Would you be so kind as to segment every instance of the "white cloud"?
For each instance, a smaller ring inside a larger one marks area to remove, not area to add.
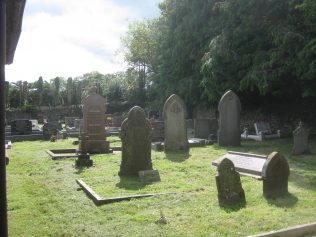
[[[120,39],[127,30],[129,20],[140,18],[139,12],[130,6],[121,6],[114,0],[28,0],[26,6],[21,37],[16,52],[13,65],[6,66],[6,80],[11,81],[23,80],[32,81],[36,81],[40,75],[46,80],[53,78],[57,76],[70,77],[78,76],[91,71],[98,71],[102,73],[112,73],[124,69],[122,57],[114,54],[120,47]]]

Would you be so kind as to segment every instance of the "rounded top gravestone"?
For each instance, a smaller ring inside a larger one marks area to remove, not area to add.
[[[173,93],[166,101],[163,108],[163,112],[165,131],[165,138],[164,143],[165,151],[189,151],[189,146],[187,136],[187,127],[185,117],[186,119],[187,113],[186,106],[184,102],[180,97]]]
[[[267,198],[276,198],[284,195],[288,193],[288,179],[290,171],[288,162],[284,156],[277,152],[272,152],[268,157],[262,169],[263,187],[263,195]]]
[[[241,141],[240,122],[240,118],[241,104],[239,99],[237,95],[233,91],[229,90],[222,96],[218,106],[219,114],[219,120],[218,141],[219,145],[224,146],[239,146]]]
[[[121,128],[121,132],[120,136],[122,141],[122,159],[119,174],[121,176],[137,176],[139,171],[152,170],[151,153],[151,126],[149,120],[146,118],[144,110],[138,106],[134,106],[129,112],[127,118],[123,122]]]

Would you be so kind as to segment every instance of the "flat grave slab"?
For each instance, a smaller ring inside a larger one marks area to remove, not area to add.
[[[77,149],[54,149],[50,150],[46,150],[47,153],[51,156],[53,160],[67,158],[72,158],[77,157],[76,150]]]
[[[235,167],[236,171],[243,175],[250,176],[259,179],[263,178],[262,177],[262,171],[264,164],[267,159],[267,156],[263,155],[254,154],[248,153],[243,153],[239,152],[229,151],[228,153],[212,162],[212,165],[217,167],[219,163],[222,159],[227,158],[232,161]]]

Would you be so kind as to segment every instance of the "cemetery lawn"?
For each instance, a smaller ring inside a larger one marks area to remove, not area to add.
[[[152,151],[153,167],[159,170],[162,182],[149,185],[141,185],[136,178],[121,178],[117,175],[121,157],[120,153],[92,156],[94,167],[78,171],[74,166],[74,158],[53,161],[46,153],[45,149],[74,148],[70,140],[58,141],[54,143],[43,141],[13,143],[12,149],[8,152],[10,159],[10,163],[7,167],[7,182],[8,202],[9,236],[33,237],[54,236],[89,236],[93,237],[98,236],[246,236],[316,221],[316,137],[310,141],[312,154],[297,156],[291,155],[292,145],[292,139],[283,139],[260,142],[252,141],[242,141],[242,146],[238,148],[224,148],[214,145],[201,148],[191,148],[190,154],[166,154],[162,152]],[[276,149],[289,159],[290,168],[289,189],[290,194],[286,197],[273,200],[266,200],[262,195],[262,182],[248,177],[241,177],[242,184],[246,194],[246,206],[242,208],[237,206],[229,208],[222,208],[218,205],[217,192],[215,177],[217,173],[216,168],[211,165],[212,161],[225,154],[229,150],[248,152],[267,155]],[[102,197],[110,197],[132,195],[148,193],[173,193],[153,197],[110,204],[97,207],[84,193],[74,181],[80,178]],[[110,136],[109,140],[114,142],[115,146],[119,146],[119,138]],[[167,220],[167,224],[160,223],[161,212]]]

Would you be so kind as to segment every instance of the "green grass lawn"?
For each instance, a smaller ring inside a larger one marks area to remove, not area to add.
[[[154,168],[159,170],[162,182],[148,185],[141,185],[136,178],[121,178],[117,175],[119,168],[121,157],[120,153],[92,156],[95,166],[81,171],[74,168],[74,159],[67,159],[54,161],[45,153],[45,149],[68,148],[74,148],[70,140],[65,140],[54,143],[41,141],[35,142],[24,142],[14,143],[11,151],[9,151],[10,163],[7,167],[7,180],[9,231],[10,236],[34,237],[39,236],[153,236],[244,236],[316,221],[316,138],[311,141],[312,154],[308,155],[296,156],[291,155],[292,139],[283,139],[261,142],[243,141],[240,148],[224,148],[214,145],[201,148],[191,148],[189,155],[181,154],[166,154],[162,152],[152,152],[152,159]],[[218,204],[215,180],[216,168],[211,166],[211,162],[228,151],[232,150],[262,154],[268,154],[276,150],[288,157],[290,164],[289,195],[275,200],[266,200],[262,195],[262,182],[248,177],[241,177],[247,203],[245,207],[221,208]],[[135,194],[167,192],[171,194],[110,204],[98,207],[88,198],[75,182],[76,178],[81,178],[100,195],[104,197],[110,197]],[[167,224],[158,223],[162,212],[167,219]],[[121,143],[117,137],[110,137],[115,147]]]

